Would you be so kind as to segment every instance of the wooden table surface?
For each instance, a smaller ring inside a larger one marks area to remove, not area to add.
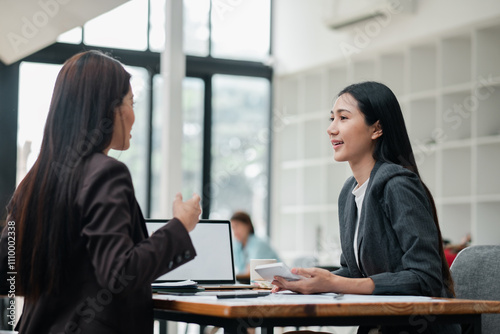
[[[470,300],[438,298],[431,301],[408,302],[404,301],[374,302],[338,302],[314,304],[294,304],[274,302],[270,304],[258,305],[233,305],[216,301],[212,302],[204,301],[200,302],[183,300],[166,300],[166,296],[154,295],[154,309],[175,311],[226,318],[236,318],[252,316],[257,316],[265,318],[290,317],[331,317],[354,316],[390,316],[440,314],[451,314],[455,315],[466,314],[500,313],[500,301]]]

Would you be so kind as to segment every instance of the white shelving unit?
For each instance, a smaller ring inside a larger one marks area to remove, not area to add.
[[[274,133],[273,182],[273,241],[284,254],[314,254],[328,264],[337,263],[339,254],[324,255],[339,245],[338,234],[337,199],[343,183],[350,174],[347,164],[334,162],[326,131],[329,124],[328,115],[338,92],[350,83],[366,80],[380,81],[388,85],[397,95],[403,109],[408,129],[422,177],[433,193],[436,200],[443,237],[458,243],[466,233],[471,233],[473,244],[500,244],[500,115],[500,22],[495,25],[473,28],[455,35],[433,36],[427,41],[422,41],[350,61],[331,64],[299,73],[278,77],[275,82],[276,95],[275,110],[286,110],[285,125]],[[304,237],[313,238],[304,244]]]

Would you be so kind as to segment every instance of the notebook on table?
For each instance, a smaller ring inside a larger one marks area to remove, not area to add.
[[[207,289],[224,289],[253,288],[253,285],[245,284],[238,284],[235,277],[235,272],[232,242],[231,226],[229,220],[200,220],[195,229],[189,233],[197,254],[194,259],[167,273],[158,278],[155,283],[184,281],[185,280],[191,280],[197,282],[199,287]],[[146,225],[150,236],[157,230],[169,222],[165,219],[146,219]]]

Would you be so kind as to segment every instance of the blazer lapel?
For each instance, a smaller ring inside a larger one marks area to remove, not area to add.
[[[363,213],[367,210],[362,209],[361,214],[361,218],[359,222],[358,241],[357,246],[358,244],[358,254],[360,261],[358,268],[360,269],[360,273],[361,273],[363,277],[364,275],[363,263],[361,259],[362,254],[361,250],[363,245],[363,241],[365,233],[365,216],[367,216]],[[365,204],[363,201],[363,206],[364,208]]]
[[[354,277],[363,277],[358,267],[354,254],[354,249],[353,245],[355,230],[355,226],[357,219],[357,209],[353,193],[349,193],[345,206],[344,211],[344,216],[345,232],[342,239],[343,250],[343,254],[346,261],[349,269]]]
[[[360,258],[360,263],[358,268],[360,269],[360,274],[364,275],[364,270],[361,259],[362,254],[361,250],[363,245],[363,240],[365,235],[366,225],[366,211],[367,213],[366,207],[371,204],[372,197],[370,195],[371,190],[372,186],[372,182],[377,171],[382,164],[379,160],[375,165],[371,172],[369,182],[366,189],[365,196],[363,202],[359,224],[358,239],[358,254]]]

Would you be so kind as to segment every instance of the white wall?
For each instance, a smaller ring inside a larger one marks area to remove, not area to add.
[[[346,164],[333,162],[332,151],[327,139],[328,113],[336,93],[350,83],[365,80],[382,81],[393,89],[401,103],[423,179],[429,185],[436,201],[443,236],[457,243],[466,232],[471,232],[474,244],[498,243],[500,239],[500,178],[490,178],[500,167],[500,116],[498,109],[500,98],[500,1],[478,0],[419,0],[414,15],[399,14],[384,22],[372,20],[338,31],[331,30],[323,23],[334,0],[275,0],[273,50],[275,58],[274,103],[271,218],[272,224],[271,238],[283,259],[291,265],[298,256],[315,255],[323,265],[338,264],[339,243],[337,198],[345,179],[352,173]],[[475,101],[456,125],[447,117],[455,106],[463,106],[468,101]],[[342,45],[359,49],[361,53],[346,58],[340,49]],[[360,32],[378,28],[377,33],[364,41]],[[429,134],[434,132],[447,134],[437,140]],[[480,99],[478,89],[492,93]]]
[[[0,55],[0,60],[7,65],[11,64],[56,42],[59,35],[74,28],[82,25],[88,21],[121,5],[128,0],[110,0],[106,1],[94,0],[74,0],[70,1],[64,0],[57,0],[43,1],[0,1]]]
[[[401,14],[393,14],[384,26],[379,25],[379,34],[376,29],[367,43],[360,38],[360,32],[368,28],[368,22],[361,23],[355,26],[334,30],[328,28],[325,22],[332,14],[334,0],[274,0],[274,21],[273,50],[277,75],[294,72],[344,58],[344,54],[341,49],[341,45],[351,45],[360,49],[365,52],[415,40],[430,35],[441,34],[463,28],[479,22],[485,22],[500,16],[500,1],[496,0],[416,0],[416,9],[413,15]],[[355,0],[343,0],[351,2]]]

